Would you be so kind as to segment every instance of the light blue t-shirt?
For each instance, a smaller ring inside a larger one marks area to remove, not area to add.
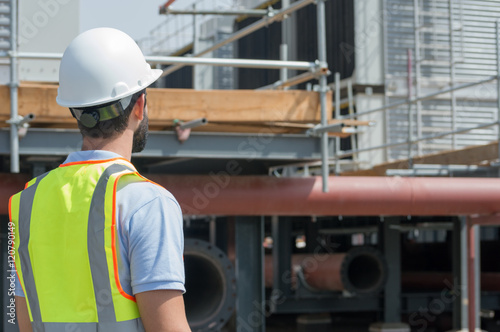
[[[183,220],[180,206],[172,194],[162,187],[149,182],[139,182],[128,184],[117,190],[117,243],[119,255],[118,262],[120,281],[124,291],[130,295],[153,290],[180,290],[185,293],[184,283],[185,281],[183,256],[184,239],[183,234]],[[102,160],[116,158],[121,156],[112,152],[99,150],[83,151],[71,153],[64,163],[92,160]],[[15,292],[15,296],[25,296],[18,280]]]

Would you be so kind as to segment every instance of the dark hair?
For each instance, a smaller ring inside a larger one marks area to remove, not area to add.
[[[124,132],[128,125],[128,122],[131,112],[140,96],[146,91],[142,90],[133,95],[130,102],[129,106],[125,109],[123,114],[115,118],[103,121],[99,121],[94,127],[90,128],[84,125],[79,121],[77,121],[79,129],[83,137],[98,138],[110,138],[117,134]],[[102,107],[109,105],[110,104],[104,104],[99,106]]]

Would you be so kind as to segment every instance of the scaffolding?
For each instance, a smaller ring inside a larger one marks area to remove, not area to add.
[[[301,0],[279,10],[247,10],[250,15],[265,15],[262,19],[239,31],[233,33],[226,39],[190,57],[161,56],[155,55],[146,57],[149,63],[158,65],[175,64],[163,72],[165,76],[186,65],[202,65],[254,68],[282,69],[281,80],[261,89],[284,89],[316,78],[319,82],[315,90],[320,93],[321,104],[321,123],[304,129],[304,136],[319,136],[321,147],[321,173],[324,179],[331,173],[330,165],[334,166],[333,173],[339,174],[349,167],[362,168],[362,152],[378,150],[385,150],[386,161],[402,159],[407,159],[411,169],[413,157],[446,150],[455,150],[465,146],[467,138],[460,138],[462,134],[473,132],[479,133],[476,143],[483,144],[499,137],[499,131],[490,129],[498,126],[498,96],[494,103],[478,100],[479,108],[496,109],[495,118],[482,117],[480,123],[471,123],[464,114],[463,106],[457,105],[457,98],[466,99],[469,92],[475,87],[496,82],[496,91],[500,90],[498,81],[500,62],[499,51],[498,24],[492,29],[480,28],[488,33],[489,40],[494,39],[495,53],[491,52],[492,48],[488,43],[489,56],[487,65],[480,67],[482,73],[491,68],[490,62],[494,59],[497,75],[480,79],[472,74],[469,67],[457,67],[467,56],[467,35],[464,31],[464,7],[471,6],[464,0],[414,0],[413,5],[402,4],[397,0],[384,0],[386,19],[384,22],[384,47],[387,53],[386,80],[394,79],[397,86],[396,92],[391,91],[390,81],[386,83],[385,106],[364,110],[356,106],[351,80],[347,79],[349,113],[345,115],[340,115],[340,109],[345,102],[340,99],[342,83],[339,75],[335,73],[334,96],[335,119],[344,121],[363,118],[367,115],[383,111],[386,123],[376,123],[386,128],[386,138],[383,144],[371,146],[359,146],[358,131],[351,131],[352,149],[345,151],[340,150],[340,138],[335,138],[333,154],[329,152],[331,144],[328,132],[338,131],[340,126],[328,124],[327,105],[327,91],[326,77],[330,74],[326,60],[326,45],[324,1],[317,1],[318,59],[313,62],[281,60],[221,59],[200,57],[283,18],[315,1]],[[33,118],[21,118],[17,113],[17,89],[19,85],[16,68],[17,59],[60,59],[61,54],[17,52],[14,42],[9,52],[4,52],[3,57],[9,57],[11,62],[11,117],[9,121],[11,128],[11,172],[19,172],[19,129]],[[399,10],[412,17],[413,21],[400,21],[399,16],[389,12],[387,8],[396,2]],[[15,0],[11,6],[11,38],[15,42],[16,10]],[[436,127],[435,117],[446,118],[447,126]],[[206,10],[178,11],[178,14],[206,14]],[[288,77],[286,69],[305,71],[294,77]],[[431,92],[432,84],[442,81],[443,88]],[[403,31],[393,39],[394,31],[404,27]],[[407,41],[409,35],[413,35],[413,45]],[[400,86],[399,79],[404,79],[407,86]],[[400,98],[402,90],[407,98]],[[234,10],[228,10],[227,14],[234,14]],[[406,55],[406,60],[401,56],[402,52]],[[238,15],[246,12],[240,9]],[[324,191],[328,189],[324,181]]]

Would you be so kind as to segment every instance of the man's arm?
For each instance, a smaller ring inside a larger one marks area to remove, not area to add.
[[[28,311],[26,299],[23,297],[19,296],[15,296],[16,310],[18,323],[20,332],[32,332],[32,329]]]
[[[183,297],[181,291],[173,290],[156,290],[152,291],[148,291],[136,294],[136,298],[143,324],[147,332],[187,332],[191,331],[186,318]]]

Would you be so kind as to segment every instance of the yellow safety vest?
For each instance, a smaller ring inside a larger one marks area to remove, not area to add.
[[[90,161],[64,164],[52,171],[31,180],[23,191],[11,197],[9,204],[10,219],[14,225],[16,270],[27,300],[30,319],[34,331],[61,332],[73,331],[90,332],[113,332],[144,331],[134,296],[124,292],[120,283],[118,268],[118,247],[116,229],[116,194],[118,182],[146,181],[127,160],[120,158],[110,160]]]

